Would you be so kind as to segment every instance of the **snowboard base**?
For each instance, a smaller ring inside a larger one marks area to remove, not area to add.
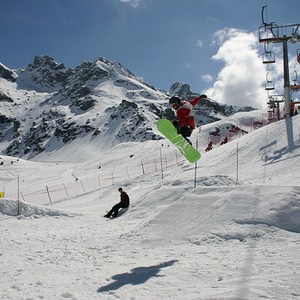
[[[171,142],[175,145],[178,149],[186,158],[190,163],[194,163],[198,161],[200,159],[201,155],[181,134],[178,134],[177,130],[173,124],[172,123],[172,122],[166,119],[159,119],[157,123],[157,127],[160,132]]]

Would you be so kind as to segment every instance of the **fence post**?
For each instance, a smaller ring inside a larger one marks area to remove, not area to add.
[[[194,184],[194,188],[196,188],[197,182],[197,160],[195,163],[195,169]],[[198,138],[196,141],[196,148],[198,151]]]
[[[172,155],[168,155],[164,152],[164,148],[160,147],[160,162],[155,158],[151,158],[145,162],[147,165],[149,162],[149,167],[148,173],[153,171],[149,170],[153,167],[154,162],[155,171],[157,172],[161,171],[161,176],[164,180],[164,174],[163,169],[172,166],[175,159],[174,156],[175,151],[176,163],[177,163],[182,161],[178,151],[176,150],[173,152],[169,151],[173,154]],[[61,183],[56,186],[52,186],[53,191],[56,202],[57,201],[64,199],[63,192],[56,196],[56,189],[59,185],[60,191],[62,184],[68,200],[77,195],[82,195],[82,192],[76,191],[74,196],[71,190],[71,197],[68,192],[69,186],[67,188],[65,183],[61,184]],[[113,184],[118,181],[118,173],[115,179],[114,176],[114,171],[108,171],[107,175],[106,173],[102,175],[104,179],[102,183],[105,187],[107,179],[109,185],[109,179],[111,179]],[[18,182],[18,200],[19,198],[23,201],[25,201],[25,198],[30,201],[31,200],[26,198],[30,197],[31,193],[22,193],[20,189],[20,182]],[[80,179],[76,177],[74,182],[80,181],[81,186],[84,194],[87,188],[88,192],[90,189],[89,185],[85,186],[85,184]],[[46,191],[50,203],[53,204],[50,188],[46,185]],[[126,168],[127,176],[130,181],[132,175],[134,179],[136,175],[134,171],[130,176],[128,165]],[[142,175],[146,175],[146,169],[144,162],[141,160]],[[101,174],[94,174],[97,176],[98,180],[99,187],[101,188]],[[84,181],[88,184],[89,180],[93,180],[93,184],[96,177],[91,177]],[[195,187],[196,185],[196,179],[197,165],[195,165]],[[134,168],[138,169],[139,167],[137,164]],[[111,178],[109,178],[109,172],[111,172]],[[238,175],[239,175],[237,170],[237,182],[238,180]],[[198,145],[198,139],[197,141],[197,147]],[[76,186],[79,183],[75,183]],[[45,194],[43,189],[43,195]],[[299,137],[300,140],[300,134]],[[161,168],[161,170],[158,169]]]
[[[156,162],[156,159],[154,159],[155,170],[157,173],[158,170]]]
[[[143,162],[141,160],[141,164],[143,175],[145,175],[145,170],[144,169]]]
[[[25,202],[25,199],[21,191],[20,190],[20,194],[21,196],[23,201]]]
[[[17,191],[18,195],[17,197],[18,209],[18,217],[20,214],[20,201],[19,197],[20,191],[20,183],[19,174],[17,178],[18,178],[18,185],[17,183],[18,187]]]
[[[126,165],[127,177],[128,175],[128,180],[130,180],[129,172],[128,171],[128,167]]]
[[[85,194],[85,189],[83,184],[81,180],[80,182],[84,192]]]
[[[99,173],[98,175],[98,180],[99,188],[101,188],[100,177]]]
[[[46,186],[46,190],[51,204],[52,204],[52,202],[50,194],[48,187],[49,186]]]
[[[63,183],[64,188],[68,198],[69,200],[70,198],[66,188],[65,184]]]
[[[111,172],[112,178],[112,183],[114,186],[114,178],[113,171]]]
[[[239,171],[238,168],[239,161],[238,158],[239,158],[238,155],[238,149],[239,151],[238,146],[238,142],[237,144],[236,159],[236,182],[238,182]]]
[[[161,166],[161,170],[162,180],[163,178],[163,167],[162,154],[161,147],[160,150],[160,158]]]

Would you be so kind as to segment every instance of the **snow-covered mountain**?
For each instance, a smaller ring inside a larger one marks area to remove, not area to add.
[[[51,153],[55,151],[61,151],[68,152],[72,147],[72,143],[78,138],[86,145],[106,150],[122,142],[155,140],[162,139],[155,126],[156,120],[161,117],[173,118],[174,114],[168,105],[168,97],[175,94],[186,99],[191,99],[199,94],[191,92],[188,84],[174,83],[168,92],[157,89],[144,82],[119,63],[110,61],[104,58],[99,58],[93,62],[85,62],[73,69],[67,69],[63,63],[58,63],[48,55],[35,57],[32,63],[23,69],[11,70],[0,63],[0,150],[2,154],[30,159],[37,158],[42,153]],[[221,104],[209,99],[200,103],[195,110],[198,126],[216,121],[240,111],[249,111],[254,109],[250,107],[240,108]]]

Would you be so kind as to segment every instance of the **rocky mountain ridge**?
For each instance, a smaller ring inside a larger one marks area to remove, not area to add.
[[[11,70],[0,63],[0,150],[2,154],[31,159],[42,153],[55,151],[79,139],[83,139],[100,147],[108,149],[122,142],[142,142],[148,140],[157,140],[162,138],[156,128],[155,123],[157,119],[162,117],[173,118],[174,114],[168,104],[168,97],[175,94],[186,99],[191,99],[199,95],[190,91],[189,85],[178,83],[172,85],[169,92],[160,90],[144,82],[119,63],[110,61],[104,58],[99,58],[92,62],[85,62],[73,69],[67,69],[63,63],[58,63],[48,55],[35,57],[32,63],[23,69]],[[250,107],[240,108],[221,104],[208,99],[200,102],[195,109],[195,115],[198,125],[209,123],[239,111],[254,110]]]

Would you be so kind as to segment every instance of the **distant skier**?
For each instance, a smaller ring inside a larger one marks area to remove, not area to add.
[[[117,190],[120,192],[120,202],[114,205],[112,208],[104,217],[109,218],[112,216],[113,218],[117,217],[119,209],[124,208],[128,208],[130,204],[130,200],[128,195],[121,187]]]
[[[223,141],[222,140],[221,145],[223,145],[227,143],[228,142],[228,138],[226,136]]]
[[[213,143],[211,140],[208,144],[207,149],[206,147],[205,152],[207,152],[213,149]]]
[[[191,141],[187,138],[191,136],[192,132],[195,128],[194,109],[193,109],[196,104],[202,99],[206,99],[208,97],[205,95],[200,95],[200,96],[196,98],[190,102],[182,100],[178,97],[174,96],[169,99],[169,103],[174,110],[176,111],[176,116],[177,114],[178,121],[173,121],[173,125],[177,128],[178,133],[180,133],[191,145]]]

